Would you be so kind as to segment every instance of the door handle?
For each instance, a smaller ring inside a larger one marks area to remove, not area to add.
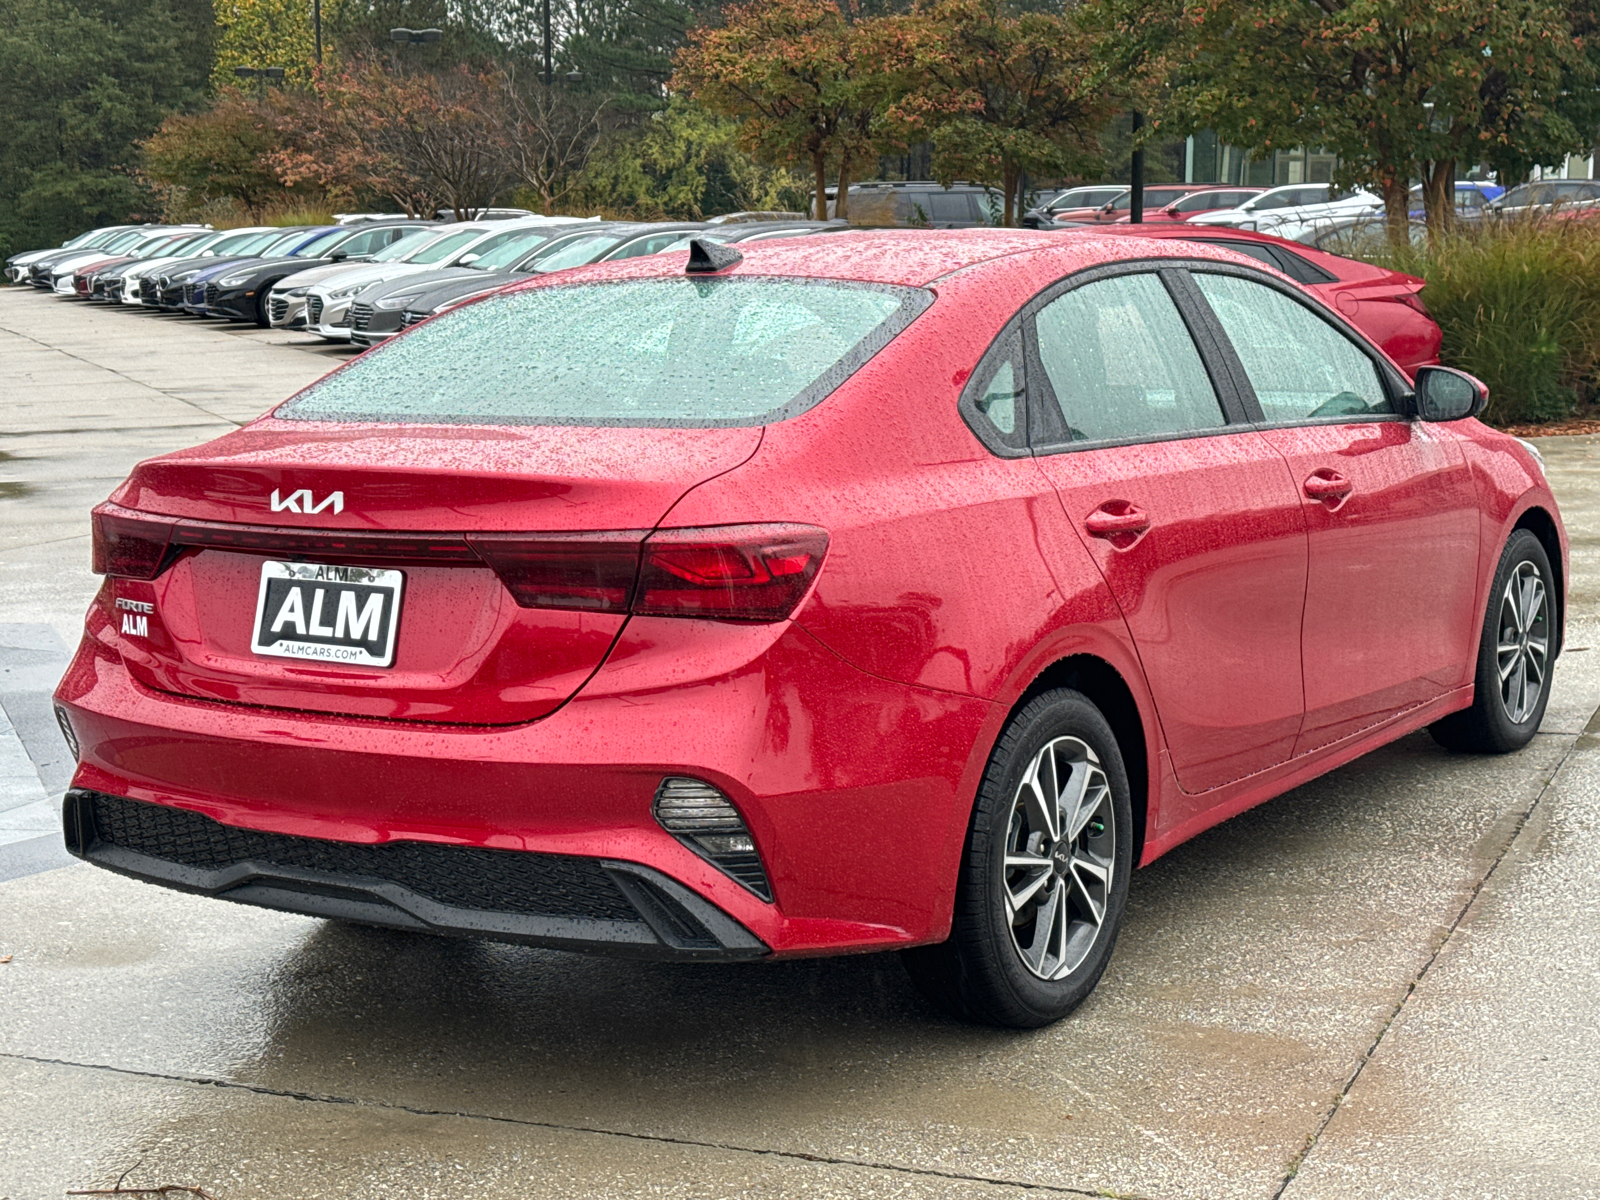
[[[1090,513],[1085,519],[1085,528],[1092,536],[1104,538],[1141,534],[1150,528],[1151,520],[1145,511],[1129,503],[1113,501]]]
[[[1345,477],[1332,470],[1324,468],[1317,471],[1306,479],[1303,486],[1306,495],[1310,498],[1323,501],[1339,499],[1349,495],[1353,490],[1353,484]]]

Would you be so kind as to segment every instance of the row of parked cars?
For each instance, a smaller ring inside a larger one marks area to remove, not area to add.
[[[763,219],[694,223],[618,223],[576,218],[528,216],[453,222],[397,217],[367,218],[336,226],[215,230],[191,226],[121,226],[91,231],[60,248],[15,255],[6,264],[7,277],[56,294],[168,312],[307,331],[330,342],[370,347],[423,320],[528,277],[599,262],[628,259],[686,247],[690,238],[727,244],[836,233],[851,228],[845,221],[800,221],[774,214],[749,214]],[[1180,196],[1156,211],[1164,216],[1139,225],[1113,220],[1094,224],[1105,233],[1146,238],[1176,237],[1226,247],[1281,272],[1322,298],[1374,339],[1408,372],[1437,362],[1442,337],[1420,298],[1422,279],[1239,225],[1200,220],[1214,214],[1185,208]],[[1114,195],[1100,208],[1114,214],[1121,197]],[[890,194],[918,194],[918,188],[895,187]]]
[[[423,319],[526,277],[597,262],[631,258],[685,246],[692,235],[717,244],[794,237],[845,227],[844,223],[790,220],[708,223],[628,223],[529,215],[459,222],[384,216],[331,226],[265,227],[217,231],[201,226],[115,226],[90,231],[58,248],[15,255],[5,262],[7,279],[61,295],[167,312],[307,330],[331,342],[370,346]]]
[[[1362,189],[1339,191],[1328,183],[1301,183],[1272,188],[1184,184],[1148,186],[1144,193],[1144,221],[1148,223],[1182,222],[1200,226],[1222,226],[1274,233],[1285,238],[1319,246],[1333,245],[1353,231],[1383,218],[1383,198]],[[1497,216],[1517,217],[1556,213],[1571,216],[1600,215],[1600,181],[1554,180],[1531,182],[1509,190],[1484,181],[1458,180],[1454,186],[1457,218],[1470,221]],[[1048,198],[1025,214],[1021,223],[1031,228],[1047,228],[1124,223],[1131,221],[1132,190],[1118,185],[1072,188]],[[1419,224],[1424,217],[1423,191],[1419,184],[1410,190],[1410,217]]]

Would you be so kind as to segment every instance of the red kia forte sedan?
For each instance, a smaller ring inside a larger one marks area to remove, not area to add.
[[[95,567],[106,579],[57,700],[80,763],[65,806],[70,850],[104,868],[186,891],[339,920],[616,954],[719,961],[899,949],[920,988],[960,1017],[1025,1028],[1061,1018],[1093,988],[1113,951],[1132,869],[1230,816],[1418,728],[1463,752],[1515,751],[1539,728],[1563,629],[1566,535],[1535,453],[1471,419],[1486,397],[1472,378],[1433,366],[1410,380],[1336,311],[1252,257],[1182,240],[978,230],[865,232],[627,261],[521,284],[425,322],[312,385],[260,420],[203,446],[144,462],[94,515]]]

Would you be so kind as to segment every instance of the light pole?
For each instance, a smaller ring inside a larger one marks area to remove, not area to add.
[[[550,0],[543,0],[542,9],[543,55],[543,66],[544,82],[546,89],[550,88],[553,82],[552,59],[552,44],[550,6]]]
[[[420,44],[437,43],[442,39],[442,30],[435,28],[416,30],[405,28],[391,28],[390,33],[391,40],[403,44]]]
[[[1136,224],[1144,222],[1145,153],[1142,146],[1136,146],[1132,153],[1130,177],[1130,209],[1129,222]],[[1132,114],[1132,128],[1135,139],[1143,126],[1143,114],[1135,109]]]

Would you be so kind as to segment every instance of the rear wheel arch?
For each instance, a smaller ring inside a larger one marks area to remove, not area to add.
[[[1548,557],[1555,584],[1554,604],[1556,609],[1554,658],[1559,655],[1564,642],[1566,595],[1566,581],[1560,536],[1553,516],[1542,506],[1535,505],[1522,513],[1507,536],[1519,529],[1526,529],[1539,539]]]
[[[1040,673],[1016,701],[1008,718],[1022,709],[1036,696],[1053,689],[1066,688],[1079,692],[1099,709],[1115,736],[1126,769],[1133,812],[1133,864],[1140,862],[1146,837],[1149,805],[1149,748],[1142,714],[1132,690],[1115,667],[1104,659],[1090,654],[1077,654],[1053,662]]]

